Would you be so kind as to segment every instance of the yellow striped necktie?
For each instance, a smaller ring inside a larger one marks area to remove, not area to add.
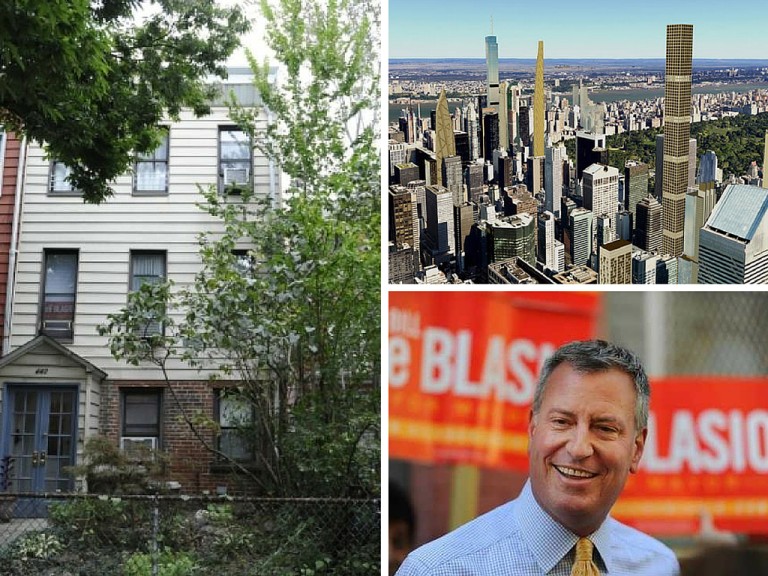
[[[588,538],[580,538],[576,545],[576,558],[571,572],[571,576],[600,576],[599,570],[593,559],[593,544]]]

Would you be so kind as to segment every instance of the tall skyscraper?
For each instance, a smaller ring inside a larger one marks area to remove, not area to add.
[[[553,270],[556,265],[554,248],[555,236],[555,220],[553,215],[550,211],[546,211],[538,215],[537,228],[537,260],[549,268]]]
[[[417,201],[416,194],[412,191],[400,186],[391,186],[389,193],[389,239],[396,251],[408,250],[410,254],[410,262],[407,262],[407,269],[417,272],[419,264],[420,245],[419,226],[417,211]],[[404,255],[399,257],[409,260]]]
[[[463,271],[465,264],[465,251],[467,246],[467,242],[474,222],[474,216],[473,205],[468,202],[463,204],[454,206],[454,214],[455,240],[457,268],[459,272]]]
[[[435,257],[445,256],[455,253],[454,216],[453,201],[450,191],[442,186],[426,186],[426,209],[427,217],[426,236],[429,240],[429,244]]]
[[[456,149],[456,155],[460,157],[463,165],[470,163],[470,155],[468,134],[463,131],[456,131],[454,134],[454,138]]]
[[[483,164],[474,163],[467,166],[464,172],[466,184],[470,202],[479,202],[481,196],[483,192]]]
[[[556,218],[560,219],[560,208],[562,195],[563,181],[563,165],[566,158],[566,150],[564,146],[558,145],[545,148],[545,172],[544,176],[545,194],[545,209],[554,214]]]
[[[474,161],[480,156],[481,152],[478,130],[478,117],[474,106],[471,101],[470,101],[465,110],[464,116],[465,130],[467,132],[468,136],[470,152],[470,161]]]
[[[583,175],[583,189],[584,207],[592,211],[596,217],[606,215],[614,221],[618,205],[618,189],[619,171],[615,167],[598,164],[593,164],[585,169]]]
[[[716,203],[716,193],[714,182],[709,182],[698,187],[690,189],[686,196],[686,211],[684,237],[684,254],[690,264],[690,283],[697,283],[698,273],[700,231],[708,219]]]
[[[527,105],[521,105],[519,111],[519,135],[520,139],[523,146],[526,147],[530,146],[530,107]]]
[[[535,76],[534,99],[534,144],[533,155],[536,157],[543,157],[545,148],[544,136],[545,118],[544,119],[545,109],[544,76],[543,45],[543,41],[539,41]]]
[[[487,162],[491,162],[493,159],[493,151],[499,147],[499,120],[498,113],[491,112],[483,115],[483,157]]]
[[[539,193],[545,186],[545,156],[539,157],[529,157],[527,164],[526,184],[531,192],[535,194]]]
[[[456,155],[443,158],[442,178],[445,186],[451,193],[454,205],[459,205],[465,203],[462,165],[461,158]]]
[[[607,154],[606,137],[604,134],[599,134],[583,131],[577,131],[576,146],[576,181],[581,180],[584,170],[589,166],[596,163],[603,164],[608,164]]]
[[[637,161],[630,160],[625,165],[624,207],[633,215],[633,221],[636,221],[636,209],[637,203],[647,196],[648,192],[649,170],[648,165]]]
[[[438,100],[436,110],[436,132],[435,153],[437,165],[436,183],[441,186],[444,182],[442,178],[443,166],[443,159],[449,157],[456,155],[453,125],[449,112],[445,90],[443,87]]]
[[[685,196],[688,188],[689,178],[690,125],[691,121],[691,82],[693,35],[693,26],[686,24],[667,25],[665,93],[662,199],[663,229],[663,252],[678,257],[683,251]]]
[[[762,188],[768,188],[768,130],[766,130],[764,152],[763,167]]]
[[[507,93],[508,117],[508,134],[510,147],[512,146],[518,136],[518,123],[517,118],[519,106],[520,89],[518,85],[513,85],[508,87]]]
[[[586,265],[590,258],[592,250],[593,225],[594,217],[593,213],[589,210],[582,208],[577,208],[570,212],[569,221],[569,231],[571,240],[570,247],[571,263],[576,266]]]
[[[697,153],[697,140],[694,138],[689,138],[688,165],[688,183],[687,187],[690,188],[695,186],[696,181],[695,174],[696,176]]]
[[[660,203],[662,200],[663,165],[664,151],[663,153],[664,141],[664,134],[657,134],[656,138],[655,155],[655,182],[654,195]]]
[[[699,164],[699,168],[696,183],[699,184],[713,182],[717,181],[718,158],[714,151],[708,151],[702,155]]]
[[[637,207],[634,245],[648,252],[655,251],[660,251],[662,246],[662,208],[660,203],[652,196],[647,196],[638,203]]]
[[[499,149],[505,151],[509,148],[509,130],[508,113],[509,113],[507,101],[507,82],[502,82],[499,87],[499,94],[500,102],[498,106],[499,122]]]
[[[493,35],[485,37],[487,76],[486,84],[487,88],[487,105],[491,107],[499,105],[499,82],[498,59],[498,46],[496,36]]]

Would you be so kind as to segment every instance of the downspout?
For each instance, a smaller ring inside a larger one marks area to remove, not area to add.
[[[278,197],[277,189],[278,185],[278,178],[275,160],[271,156],[269,159],[269,179],[270,193],[272,201],[272,207],[277,209],[282,208],[282,197]],[[274,121],[274,114],[271,110],[267,109],[267,121],[268,125]]]
[[[3,357],[10,352],[10,340],[11,322],[15,289],[15,278],[17,254],[17,247],[20,223],[21,202],[23,190],[23,183],[26,171],[27,138],[23,136],[19,152],[19,157],[14,205],[14,209],[8,267],[6,294],[5,313],[3,327],[3,340],[2,351]]]

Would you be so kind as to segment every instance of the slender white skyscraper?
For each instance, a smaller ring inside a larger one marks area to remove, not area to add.
[[[702,183],[715,182],[717,179],[718,157],[714,151],[708,151],[700,157],[699,172],[697,179],[697,183]]]
[[[499,106],[499,82],[498,59],[498,45],[496,40],[496,36],[488,36],[485,38],[486,52],[487,78],[487,93],[488,107]]]
[[[465,131],[467,132],[468,136],[470,152],[470,160],[473,161],[479,157],[480,153],[480,148],[478,136],[478,127],[477,114],[474,106],[471,101],[470,101],[466,107],[464,113]]]
[[[560,214],[563,180],[563,163],[566,157],[566,150],[564,146],[560,145],[558,146],[548,146],[545,150],[545,173],[544,177],[545,193],[545,209],[550,212],[559,220]]]
[[[506,82],[502,82],[499,87],[499,104],[498,108],[499,112],[499,150],[507,150],[509,145],[508,105],[507,107],[508,92],[507,94],[508,85]]]

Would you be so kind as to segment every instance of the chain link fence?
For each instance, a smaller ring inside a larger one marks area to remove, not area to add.
[[[765,344],[765,329],[768,324],[768,292],[725,291],[711,292],[698,291],[652,292],[641,293],[616,291],[605,293],[602,336],[626,345],[639,354],[652,375],[694,375],[763,376],[768,373],[768,348]]]
[[[380,568],[380,501],[348,499],[261,499],[224,497],[52,495],[19,494],[12,497],[0,494],[0,576],[99,576],[110,575],[141,576],[234,575],[291,576],[379,574]]]

